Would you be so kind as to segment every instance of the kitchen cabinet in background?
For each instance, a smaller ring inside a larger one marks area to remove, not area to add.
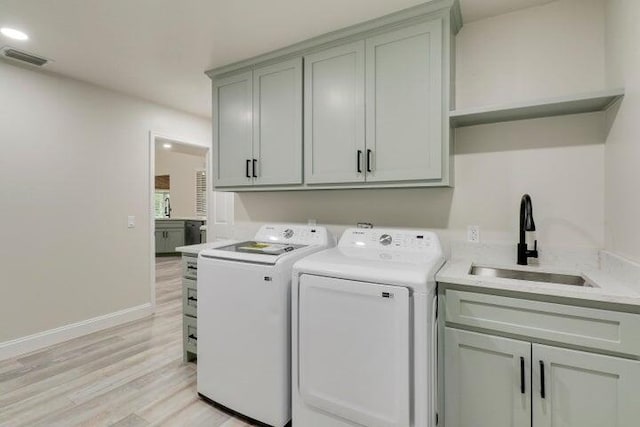
[[[175,247],[185,246],[185,221],[181,220],[155,220],[155,236],[156,254],[168,254],[176,252]]]
[[[156,254],[176,254],[176,248],[181,246],[197,244],[201,243],[201,237],[200,228],[205,222],[201,220],[171,219],[155,220],[155,240]]]

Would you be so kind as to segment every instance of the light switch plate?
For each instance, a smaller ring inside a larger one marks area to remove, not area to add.
[[[128,228],[135,228],[135,216],[128,216],[128,220],[127,225],[128,223]]]

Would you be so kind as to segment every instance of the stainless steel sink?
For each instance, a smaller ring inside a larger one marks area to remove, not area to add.
[[[473,266],[469,274],[478,276],[500,278],[504,278],[528,281],[541,282],[574,286],[592,287],[583,277],[571,275],[528,271],[516,270],[478,266]]]

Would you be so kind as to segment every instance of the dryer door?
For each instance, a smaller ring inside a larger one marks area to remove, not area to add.
[[[409,292],[407,288],[317,276],[305,274],[301,276],[299,290],[299,389],[303,399],[308,405],[355,423],[372,427],[404,427],[410,424],[410,331]]]

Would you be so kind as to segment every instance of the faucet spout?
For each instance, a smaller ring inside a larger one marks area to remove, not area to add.
[[[536,229],[532,211],[532,203],[531,198],[528,194],[524,194],[521,199],[520,210],[519,242],[517,246],[517,263],[520,265],[527,265],[529,257],[538,258],[537,245],[537,239],[534,243],[534,249],[529,251],[526,241],[526,232],[536,231]]]

